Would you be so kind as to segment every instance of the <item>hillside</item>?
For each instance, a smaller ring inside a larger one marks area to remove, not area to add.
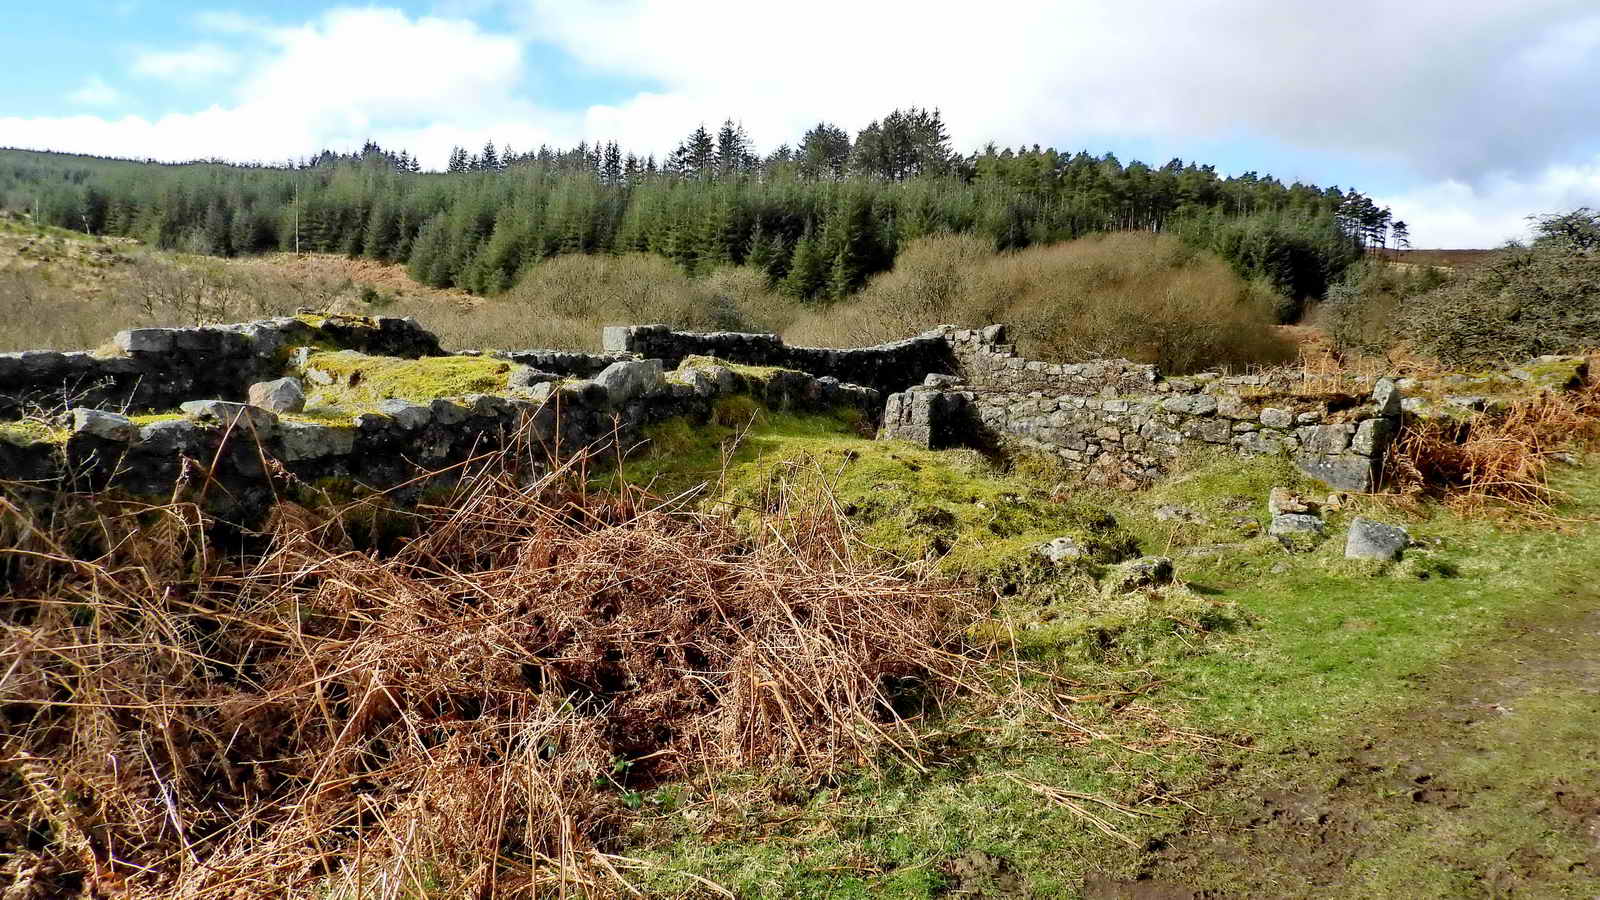
[[[429,285],[492,294],[511,286],[529,266],[560,255],[648,253],[665,257],[691,275],[727,265],[751,265],[784,294],[803,301],[847,296],[893,263],[902,247],[926,235],[948,232],[976,235],[1000,252],[1111,231],[1175,232],[1222,254],[1246,278],[1267,278],[1293,299],[1319,295],[1364,246],[1388,234],[1389,214],[1358,193],[1258,176],[1222,177],[1210,166],[1175,159],[1160,167],[1081,152],[988,150],[964,159],[952,153],[941,125],[926,132],[914,149],[915,165],[848,155],[831,168],[817,169],[793,158],[758,159],[748,154],[748,136],[685,142],[699,148],[660,168],[611,147],[552,150],[478,163],[445,173],[414,172],[376,145],[356,157],[327,154],[298,169],[204,163],[169,165],[0,149],[0,210],[37,212],[42,224],[139,239],[154,247],[222,256],[249,255],[272,250],[330,252],[406,264],[413,277]]]
[[[803,304],[777,290],[753,266],[725,267],[697,277],[651,254],[562,256],[531,267],[506,291],[487,299],[419,284],[398,264],[326,254],[269,253],[251,257],[219,258],[163,251],[123,238],[98,239],[14,220],[0,224],[0,311],[15,310],[16,325],[0,336],[0,350],[98,346],[107,328],[188,325],[293,313],[301,307],[332,313],[408,315],[424,320],[452,347],[595,349],[604,325],[648,319],[691,330],[744,330],[782,333],[798,344],[851,346],[888,340],[943,324],[980,325],[997,320],[1011,321],[1026,352],[1058,362],[1116,355],[1159,364],[1171,372],[1277,363],[1293,356],[1293,347],[1275,336],[1272,325],[1283,317],[1285,298],[1261,282],[1246,282],[1215,254],[1195,250],[1175,237],[1136,233],[1096,236],[999,255],[975,236],[930,236],[907,244],[895,269],[874,277],[851,299],[828,304]]]

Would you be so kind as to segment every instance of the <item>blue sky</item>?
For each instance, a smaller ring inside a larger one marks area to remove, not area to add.
[[[280,160],[374,138],[441,166],[452,144],[478,147],[487,139],[521,148],[613,139],[642,152],[663,152],[698,123],[740,118],[762,149],[795,140],[821,118],[854,130],[898,105],[940,106],[959,150],[1033,142],[1159,164],[1174,156],[1317,183],[1359,187],[1409,221],[1417,246],[1488,246],[1525,232],[1523,216],[1600,202],[1600,4],[1587,0],[1410,0],[1187,0],[1022,0],[1005,4],[832,0],[776,5],[737,0],[458,0],[337,4],[293,0],[201,6],[164,0],[62,0],[7,4],[0,49],[11,75],[0,87],[0,144],[126,156]]]

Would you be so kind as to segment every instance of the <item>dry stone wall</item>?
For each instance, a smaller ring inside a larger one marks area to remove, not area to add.
[[[959,365],[961,381],[939,377],[886,401],[885,434],[932,446],[1004,440],[1054,456],[1098,482],[1139,483],[1159,477],[1186,445],[1229,448],[1246,455],[1291,453],[1302,470],[1340,490],[1370,491],[1380,482],[1383,456],[1400,423],[1401,400],[1392,380],[1350,381],[1348,391],[1307,392],[1289,374],[1230,376],[1210,373],[1178,378],[1165,378],[1152,366],[1117,360],[1056,364],[1022,358],[1005,339],[1005,328],[997,325],[978,330],[938,329]]]
[[[856,349],[790,347],[775,335],[675,332],[661,325],[607,327],[601,354],[546,350],[484,351],[529,368],[525,384],[508,386],[505,396],[476,395],[417,404],[392,399],[345,422],[310,420],[241,405],[253,383],[279,377],[296,347],[335,347],[406,358],[443,355],[436,338],[408,318],[306,317],[190,329],[138,329],[118,334],[115,354],[36,352],[0,355],[0,420],[18,418],[33,406],[74,406],[67,441],[0,441],[0,473],[53,486],[119,486],[141,493],[165,493],[203,464],[243,514],[256,508],[276,476],[305,480],[336,477],[385,488],[499,445],[520,428],[538,442],[568,450],[636,439],[640,427],[676,415],[704,421],[720,396],[747,392],[774,406],[813,409],[847,405],[882,423],[882,434],[931,447],[1005,442],[1053,455],[1092,479],[1133,484],[1157,478],[1186,446],[1214,446],[1249,455],[1291,453],[1302,469],[1342,490],[1370,490],[1379,482],[1384,451],[1399,429],[1402,401],[1392,381],[1351,379],[1340,390],[1307,391],[1288,374],[1165,377],[1152,366],[1114,359],[1064,365],[1022,358],[1007,340],[1003,326],[964,330],[946,326],[902,341]],[[114,411],[170,410],[182,405],[185,416],[137,425]],[[691,357],[711,357],[764,370],[742,373],[720,362],[679,366]]]
[[[1314,392],[1288,372],[1235,376],[1214,373],[1166,378],[1153,366],[1118,359],[1066,364],[1025,359],[1008,341],[1002,324],[979,329],[940,328],[909,339],[867,349],[792,348],[771,334],[676,332],[663,325],[607,327],[604,338],[606,350],[662,359],[669,366],[692,355],[713,356],[751,365],[780,366],[873,386],[887,395],[882,434],[931,447],[1007,442],[1054,456],[1097,481],[1138,484],[1159,477],[1186,446],[1215,446],[1250,455],[1289,453],[1306,472],[1341,490],[1368,491],[1378,485],[1385,450],[1400,426],[1400,399],[1392,381],[1351,379],[1337,391],[1321,386]]]
[[[145,328],[122,331],[114,339],[114,350],[101,353],[39,350],[0,354],[0,421],[16,420],[35,411],[79,407],[147,412],[172,409],[185,400],[200,398],[244,399],[250,384],[276,376],[282,368],[284,350],[295,345],[330,345],[376,355],[412,358],[443,355],[436,337],[410,318],[335,317],[306,318],[285,317],[246,323],[190,328]]]
[[[707,356],[747,365],[792,369],[893,393],[921,383],[929,373],[954,373],[959,365],[951,354],[951,344],[939,331],[873,347],[847,349],[791,347],[776,335],[726,332],[701,333],[673,331],[667,325],[609,326],[602,332],[605,351],[630,353],[646,358],[660,359],[670,369],[689,356]]]
[[[70,412],[71,431],[65,442],[0,440],[0,469],[6,480],[42,491],[115,489],[137,495],[168,497],[181,485],[202,498],[215,516],[239,523],[255,522],[284,488],[330,479],[377,488],[410,485],[395,495],[402,502],[422,489],[419,474],[444,470],[477,454],[505,446],[516,434],[553,454],[637,443],[644,425],[679,415],[704,424],[720,397],[747,394],[774,408],[822,410],[850,407],[875,417],[883,402],[878,391],[797,372],[745,374],[726,366],[706,363],[667,374],[656,359],[614,362],[592,380],[542,384],[520,396],[472,395],[420,404],[393,399],[343,422],[301,419],[234,402],[198,399],[184,403],[182,416],[141,424],[119,414],[82,407]]]

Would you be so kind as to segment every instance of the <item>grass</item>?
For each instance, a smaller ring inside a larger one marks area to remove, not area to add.
[[[1329,537],[1308,553],[1291,554],[1260,534],[1266,491],[1275,485],[1309,489],[1282,461],[1201,457],[1156,490],[1135,496],[1088,493],[1083,503],[1108,503],[1142,552],[1170,552],[1189,596],[1042,604],[1039,591],[1001,602],[999,612],[1024,661],[1074,686],[1059,688],[1088,698],[1071,708],[1088,737],[1072,742],[1005,713],[950,730],[946,763],[927,772],[891,771],[798,790],[762,776],[685,787],[678,808],[660,811],[634,835],[648,859],[715,880],[742,895],[797,897],[932,897],[954,892],[1007,889],[1035,896],[1078,896],[1087,876],[1132,877],[1150,864],[1138,847],[1179,833],[1190,803],[1224,817],[1244,802],[1211,785],[1259,786],[1320,770],[1302,753],[1285,766],[1283,754],[1320,748],[1330,756],[1352,735],[1419,702],[1420,689],[1455,660],[1469,661],[1511,621],[1548,605],[1554,585],[1579,582],[1600,560],[1600,532],[1512,528],[1432,504],[1396,507],[1369,498],[1330,513]],[[1559,741],[1530,753],[1538,719],[1521,719],[1480,765],[1485,779],[1506,778],[1509,787],[1463,825],[1436,823],[1435,841],[1462,827],[1507,833],[1448,865],[1435,859],[1414,875],[1425,837],[1407,838],[1396,824],[1393,845],[1368,848],[1374,859],[1351,876],[1361,896],[1449,896],[1464,875],[1534,838],[1576,853],[1574,835],[1554,833],[1521,792],[1570,771],[1595,712],[1579,691],[1531,701],[1562,716]],[[1357,512],[1405,524],[1423,545],[1398,565],[1357,564],[1342,559],[1343,525]],[[808,451],[850,467],[826,438],[779,425],[776,432],[752,432],[746,467]],[[1583,470],[1558,479],[1569,499],[1561,514],[1574,519],[1600,514],[1600,478]],[[1039,791],[1042,786],[1093,796],[1136,811],[1132,816],[1088,803],[1125,841]],[[1240,883],[1257,864],[1246,848],[1234,861],[1183,873],[1201,885]],[[1153,511],[1172,504],[1187,505],[1202,522],[1159,522]],[[962,480],[937,477],[919,483],[925,501]],[[683,876],[665,876],[649,884],[667,893],[689,886]],[[1213,616],[1192,629],[1173,622],[1209,608]],[[1082,635],[1109,632],[1114,653]],[[944,467],[963,468],[958,455],[944,454]],[[930,460],[907,453],[901,459],[926,468]],[[1554,891],[1574,883],[1556,872]],[[1361,803],[1381,803],[1376,792],[1360,795]]]
[[[1133,544],[1101,508],[1059,499],[1023,480],[1010,478],[976,452],[935,452],[854,435],[856,423],[844,413],[820,416],[740,408],[701,428],[676,419],[647,428],[643,452],[621,468],[622,478],[670,497],[709,485],[713,506],[744,511],[757,520],[794,496],[828,497],[848,514],[864,543],[903,565],[937,561],[939,571],[1009,593],[1056,576],[1034,552],[1039,545],[1056,537],[1071,536],[1085,551],[1083,566],[1116,562],[1130,555]]]

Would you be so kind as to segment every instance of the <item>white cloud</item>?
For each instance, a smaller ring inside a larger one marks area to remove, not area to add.
[[[229,10],[202,10],[193,14],[191,19],[195,26],[204,30],[225,34],[244,34],[260,30],[265,26],[262,22],[237,11]]]
[[[1496,176],[1471,184],[1453,179],[1374,200],[1391,208],[1395,217],[1411,224],[1411,243],[1418,248],[1493,248],[1512,240],[1526,240],[1531,233],[1527,216],[1565,212],[1581,206],[1600,207],[1600,155],[1584,163],[1553,166],[1531,177]]]
[[[489,35],[470,22],[423,17],[414,19],[395,9],[336,9],[301,27],[277,29],[234,21],[263,46],[257,62],[239,73],[232,99],[197,112],[175,113],[156,118],[79,116],[43,118],[0,117],[0,132],[22,147],[176,160],[216,157],[238,160],[278,161],[309,154],[321,148],[356,149],[368,138],[416,153],[426,165],[442,167],[452,145],[478,147],[488,138],[526,148],[571,139],[579,118],[547,112],[514,94],[522,72],[522,42],[516,37]],[[218,73],[221,61],[189,51],[144,57],[142,70],[151,75]]]
[[[98,76],[91,76],[80,87],[68,94],[68,100],[76,105],[89,106],[109,106],[118,102],[121,98],[121,93],[108,84]]]
[[[190,19],[224,44],[146,55],[136,65],[147,74],[197,80],[232,75],[230,93],[209,109],[161,117],[0,119],[0,132],[39,147],[179,159],[201,156],[275,160],[329,146],[352,149],[369,137],[418,152],[427,165],[441,166],[451,145],[480,146],[487,137],[523,148],[613,138],[640,152],[669,150],[695,124],[736,116],[765,149],[797,137],[821,118],[855,130],[898,105],[940,106],[959,149],[972,150],[988,140],[1100,149],[1109,141],[1303,148],[1316,160],[1347,160],[1426,187],[1395,191],[1385,200],[1411,222],[1418,245],[1494,243],[1520,229],[1523,214],[1600,201],[1591,156],[1600,139],[1600,8],[1591,0],[1344,0],[1020,0],[980,13],[949,0],[816,0],[779,6],[731,0],[435,0],[439,15],[415,17],[384,8],[336,8],[298,27],[282,28],[239,12],[197,12]],[[549,45],[576,59],[584,74],[642,80],[650,90],[581,110],[554,110],[554,97],[529,97],[522,87],[524,53]],[[462,17],[495,5],[516,25],[516,34],[492,34]],[[1318,168],[1303,176],[1323,183],[1353,180],[1338,168]]]
[[[132,65],[133,73],[180,83],[191,82],[235,72],[241,63],[235,54],[213,44],[203,44],[185,50],[166,52],[150,52],[139,55]]]
[[[1364,154],[1433,177],[1473,177],[1499,170],[1535,171],[1559,156],[1574,137],[1595,133],[1593,110],[1600,101],[1600,16],[1593,0],[1417,0],[1401,5],[1388,0],[1201,0],[1182,4],[1163,0],[1024,0],[975,15],[967,3],[829,0],[767,8],[737,0],[506,0],[514,16],[530,37],[556,42],[593,68],[653,80],[661,87],[591,115],[630,136],[645,135],[659,148],[698,121],[738,115],[765,141],[791,140],[821,116],[855,129],[897,105],[942,106],[958,144],[1045,142],[1076,147],[1081,139],[1107,135],[1189,140],[1260,136],[1307,149]],[[683,111],[670,133],[661,133],[663,110]]]

